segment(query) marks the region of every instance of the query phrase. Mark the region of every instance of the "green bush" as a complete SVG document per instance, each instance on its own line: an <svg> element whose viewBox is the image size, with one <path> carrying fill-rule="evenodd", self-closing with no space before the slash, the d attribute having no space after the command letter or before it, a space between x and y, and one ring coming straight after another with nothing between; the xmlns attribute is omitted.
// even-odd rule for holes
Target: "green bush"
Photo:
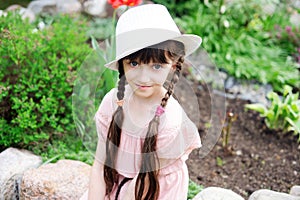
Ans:
<svg viewBox="0 0 300 200"><path fill-rule="evenodd" d="M281 25L282 26L276 25L274 28L273 37L276 38L276 42L282 47L288 51L289 55L292 55L295 60L300 64L300 32L299 27L293 27L286 25L287 26Z"/></svg>
<svg viewBox="0 0 300 200"><path fill-rule="evenodd" d="M196 12L200 2L199 0L191 0L185 1L187 0L167 0L169 1L163 0L153 0L153 2L165 5L168 9L173 17L180 17L184 15L189 15L192 13Z"/></svg>
<svg viewBox="0 0 300 200"><path fill-rule="evenodd" d="M87 42L87 22L78 17L72 17L63 15L44 19L49 25L42 29L37 29L36 26L42 19L32 24L26 21L22 20L20 16L14 12L10 12L6 17L0 17L0 41L1 45L0 52L1 57L0 62L0 119L1 123L0 134L0 147L17 146L15 147L26 148L44 144L44 148L55 139L60 139L66 134L74 134L75 129L72 114L72 105L71 96L73 87L73 83L76 77L76 71L91 50Z"/></svg>
<svg viewBox="0 0 300 200"><path fill-rule="evenodd" d="M278 38L274 37L276 26L284 27L290 25L289 18L289 14L284 4L278 4L274 1L270 1L277 8L273 14L269 14L265 12L263 4L259 1L255 0L247 1L241 0L225 3L225 1L200 1L192 0L192 8L186 5L186 3L181 1L168 1L163 4L170 6L172 12L176 22L184 32L196 34L203 38L202 47L207 51L214 62L216 63L217 67L225 69L231 75L243 79L257 80L262 83L270 83L276 91L281 91L284 84L288 84L294 87L299 87L300 81L297 65L290 50L286 48L287 43L286 40L279 42ZM177 11L173 7L180 8L179 11L185 8L191 12L186 13Z"/></svg>

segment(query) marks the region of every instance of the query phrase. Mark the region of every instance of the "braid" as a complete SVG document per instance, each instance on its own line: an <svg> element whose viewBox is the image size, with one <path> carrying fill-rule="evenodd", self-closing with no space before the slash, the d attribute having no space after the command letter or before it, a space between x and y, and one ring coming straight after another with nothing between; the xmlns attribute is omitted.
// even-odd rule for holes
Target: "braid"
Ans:
<svg viewBox="0 0 300 200"><path fill-rule="evenodd" d="M161 105L164 109L166 105L168 100L170 97L174 92L174 85L178 82L180 75L182 67L184 60L184 58L182 57L180 57L177 62L176 64L176 68L170 83L168 87L167 91L164 98L162 99L161 104Z"/></svg>
<svg viewBox="0 0 300 200"><path fill-rule="evenodd" d="M122 127L124 116L123 110L122 106L118 106L117 110L115 112L112 117L112 120L109 127L106 143L106 157L104 169L104 178L106 185L106 194L109 194L112 190L115 183L118 184L118 173L116 169L115 168L115 160L117 156L118 150L118 148L120 144ZM123 100L124 96L125 88L125 81L124 70L122 62L119 62L119 78L117 96L118 100Z"/></svg>
<svg viewBox="0 0 300 200"><path fill-rule="evenodd" d="M160 190L158 178L159 168L159 161L156 152L159 121L159 116L155 115L149 124L149 128L142 148L142 152L143 154L141 168L137 178L135 190L135 200L157 200L159 195ZM161 105L164 109L168 100L174 91L174 85L178 82L181 70L184 60L183 56L180 56L176 64L176 69L169 85L166 93L161 102ZM149 183L148 188L145 188L145 181L146 177Z"/></svg>

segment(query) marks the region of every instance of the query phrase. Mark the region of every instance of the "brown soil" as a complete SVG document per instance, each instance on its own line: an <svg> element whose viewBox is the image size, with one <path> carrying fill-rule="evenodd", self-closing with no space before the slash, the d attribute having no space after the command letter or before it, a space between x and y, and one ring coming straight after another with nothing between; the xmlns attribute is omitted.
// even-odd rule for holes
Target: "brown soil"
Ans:
<svg viewBox="0 0 300 200"><path fill-rule="evenodd" d="M246 198L253 192L259 189L269 189L288 193L290 189L293 185L300 185L300 146L297 142L297 138L290 134L284 134L280 131L271 131L266 127L262 118L260 118L258 113L251 111L245 111L244 106L247 102L236 99L234 100L226 99L226 112L232 112L236 118L231 127L228 148L222 148L222 137L219 138L217 143L208 154L203 155L202 149L193 151L187 162L191 179L197 183L205 187L214 186L230 189ZM201 115L201 119L199 125L199 132L204 141L202 141L205 145L208 132L207 129L207 123L211 117L211 105L212 99L211 90L204 86L199 87L199 84L193 84L198 98ZM222 97L217 95L213 97L213 101L224 105Z"/></svg>

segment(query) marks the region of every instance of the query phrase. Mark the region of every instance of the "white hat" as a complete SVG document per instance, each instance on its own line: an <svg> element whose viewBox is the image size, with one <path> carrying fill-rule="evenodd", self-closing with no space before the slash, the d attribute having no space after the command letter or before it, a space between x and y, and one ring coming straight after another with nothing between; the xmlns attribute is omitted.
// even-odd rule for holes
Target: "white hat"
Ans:
<svg viewBox="0 0 300 200"><path fill-rule="evenodd" d="M196 50L201 44L202 40L199 36L190 34L181 34L179 30L171 16L165 6L158 4L148 4L139 6L130 9L121 15L117 23L116 30L116 59L104 65L109 68L114 70L118 70L118 63L117 61L127 56L144 48L169 40L173 40L178 41L183 43L185 47L185 54L186 56L190 54Z"/></svg>

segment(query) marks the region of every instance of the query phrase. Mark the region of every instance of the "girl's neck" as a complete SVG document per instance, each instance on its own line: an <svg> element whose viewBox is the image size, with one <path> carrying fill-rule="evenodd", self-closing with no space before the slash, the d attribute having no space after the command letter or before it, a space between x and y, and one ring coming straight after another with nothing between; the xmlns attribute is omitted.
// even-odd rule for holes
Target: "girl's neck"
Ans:
<svg viewBox="0 0 300 200"><path fill-rule="evenodd" d="M143 108L143 109L148 107L152 107L161 103L161 101L165 94L166 93L166 89L162 87L160 87L162 88L153 95L152 96L147 98L141 97L135 94L133 90L131 89L129 85L128 84L125 91L128 91L126 96L129 104L133 104L137 106L142 106L141 109Z"/></svg>
<svg viewBox="0 0 300 200"><path fill-rule="evenodd" d="M127 84L125 91L125 103L125 108L124 106L125 115L124 119L123 126L122 128L130 132L137 132L146 127L154 116L157 106L161 103L161 99L163 98L165 93L165 89L162 87L161 91L154 95L153 97L149 98L142 98L134 94L134 93L131 88Z"/></svg>

